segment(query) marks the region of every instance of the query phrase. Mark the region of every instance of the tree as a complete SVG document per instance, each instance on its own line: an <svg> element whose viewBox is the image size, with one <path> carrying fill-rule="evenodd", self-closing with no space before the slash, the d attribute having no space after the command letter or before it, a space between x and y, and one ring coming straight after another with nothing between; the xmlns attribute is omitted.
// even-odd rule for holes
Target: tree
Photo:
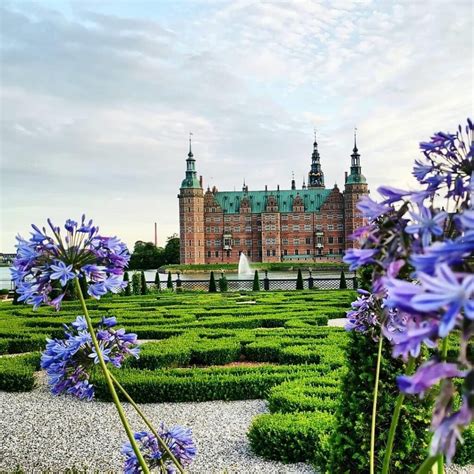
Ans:
<svg viewBox="0 0 474 474"><path fill-rule="evenodd" d="M171 236L167 238L167 242L164 249L164 259L166 264L180 264L180 240L176 233Z"/></svg>
<svg viewBox="0 0 474 474"><path fill-rule="evenodd" d="M260 285L258 272L259 271L255 270L255 274L254 275L252 291L260 291Z"/></svg>
<svg viewBox="0 0 474 474"><path fill-rule="evenodd" d="M141 285L141 293L142 295L146 295L148 292L148 290L145 275L143 271L140 273Z"/></svg>
<svg viewBox="0 0 474 474"><path fill-rule="evenodd" d="M131 296L131 291L129 279L129 273L125 271L123 280L127 283L127 285L124 290L124 295L127 296Z"/></svg>
<svg viewBox="0 0 474 474"><path fill-rule="evenodd" d="M133 252L131 256L128 268L131 269L145 270L158 268L165 264L165 252L163 248L157 247L151 242L136 241Z"/></svg>
<svg viewBox="0 0 474 474"><path fill-rule="evenodd" d="M296 290L302 290L304 289L304 285L303 280L301 269L298 269L296 284Z"/></svg>
<svg viewBox="0 0 474 474"><path fill-rule="evenodd" d="M207 290L211 293L213 293L217 292L217 289L214 274L213 270L212 272L211 270L210 277L209 286L209 290Z"/></svg>
<svg viewBox="0 0 474 474"><path fill-rule="evenodd" d="M346 282L344 270L341 270L340 279L339 289L347 289L347 284Z"/></svg>
<svg viewBox="0 0 474 474"><path fill-rule="evenodd" d="M167 288L169 289L173 289L173 284L172 279L171 272L168 272L167 284Z"/></svg>
<svg viewBox="0 0 474 474"><path fill-rule="evenodd" d="M159 273L160 272L156 271L155 280L155 286L158 291L162 290L161 289L161 286Z"/></svg>

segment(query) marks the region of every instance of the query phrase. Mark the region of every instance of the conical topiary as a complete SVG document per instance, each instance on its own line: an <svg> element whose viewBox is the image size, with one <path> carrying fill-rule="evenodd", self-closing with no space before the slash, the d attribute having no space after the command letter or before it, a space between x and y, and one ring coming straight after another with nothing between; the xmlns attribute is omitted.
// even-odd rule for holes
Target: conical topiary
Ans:
<svg viewBox="0 0 474 474"><path fill-rule="evenodd" d="M214 273L212 270L210 274L209 288L209 292L212 293L217 292L216 282L215 281Z"/></svg>
<svg viewBox="0 0 474 474"><path fill-rule="evenodd" d="M140 275L141 281L141 293L142 295L146 295L148 292L148 290L145 275L143 271L142 271Z"/></svg>
<svg viewBox="0 0 474 474"><path fill-rule="evenodd" d="M347 284L345 276L344 270L341 270L340 279L339 289L347 289Z"/></svg>
<svg viewBox="0 0 474 474"><path fill-rule="evenodd" d="M124 289L124 295L127 296L131 296L131 289L130 284L129 273L125 271L123 281L127 283L127 285Z"/></svg>
<svg viewBox="0 0 474 474"><path fill-rule="evenodd" d="M298 269L296 284L296 290L302 290L304 289L304 285L303 280L301 269Z"/></svg>
<svg viewBox="0 0 474 474"><path fill-rule="evenodd" d="M260 284L258 272L256 269L255 272L253 282L253 286L252 291L260 291Z"/></svg>
<svg viewBox="0 0 474 474"><path fill-rule="evenodd" d="M132 276L132 291L133 295L140 295L141 293L141 281L140 274L138 273L134 273Z"/></svg>
<svg viewBox="0 0 474 474"><path fill-rule="evenodd" d="M159 273L157 270L155 277L155 282L154 280L155 286L155 287L159 292L161 289L161 285Z"/></svg>
<svg viewBox="0 0 474 474"><path fill-rule="evenodd" d="M223 272L219 281L219 288L220 292L227 292L228 290L228 282Z"/></svg>
<svg viewBox="0 0 474 474"><path fill-rule="evenodd" d="M168 272L167 284L167 288L169 289L173 289L173 284L172 279L171 272Z"/></svg>

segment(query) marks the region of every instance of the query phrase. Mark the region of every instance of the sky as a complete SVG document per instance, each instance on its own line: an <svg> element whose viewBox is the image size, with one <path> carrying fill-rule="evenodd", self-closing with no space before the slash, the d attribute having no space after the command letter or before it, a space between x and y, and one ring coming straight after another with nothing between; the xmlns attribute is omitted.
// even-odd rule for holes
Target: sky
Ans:
<svg viewBox="0 0 474 474"><path fill-rule="evenodd" d="M299 188L309 172L315 127L327 187L343 186L344 174L349 168L355 126L363 173L374 197L379 185L414 187L410 166L419 154L418 143L437 131L452 131L473 112L473 31L474 3L469 0L354 1L348 0L312 1L145 1L135 0L73 1L47 0L36 2L2 0L0 4L0 95L1 217L0 252L14 252L15 234L27 236L31 222L42 226L50 216L56 224L85 214L94 220L104 235L117 235L132 248L136 240L154 241L154 222L158 222L158 244L179 230L177 193L185 171L189 132L193 132L193 149L198 174L203 176L204 187L216 185L219 190L240 190L244 179L250 190L263 189L289 188L293 171Z"/></svg>

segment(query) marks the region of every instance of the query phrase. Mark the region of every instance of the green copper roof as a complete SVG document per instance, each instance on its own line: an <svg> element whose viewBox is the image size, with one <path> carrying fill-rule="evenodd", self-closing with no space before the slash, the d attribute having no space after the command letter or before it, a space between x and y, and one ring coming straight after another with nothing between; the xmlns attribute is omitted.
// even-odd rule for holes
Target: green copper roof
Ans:
<svg viewBox="0 0 474 474"><path fill-rule="evenodd" d="M181 188L201 188L200 182L196 176L191 176L193 177L188 177L183 180L181 184Z"/></svg>
<svg viewBox="0 0 474 474"><path fill-rule="evenodd" d="M274 196L277 200L279 212L292 212L293 199L298 195L303 199L304 207L306 212L313 212L318 211L331 192L331 190L325 189L307 189L305 190L285 190L253 191L245 192L241 191L227 192L217 192L214 196L217 201L226 214L238 213L240 210L240 203L243 198L248 197L252 213L256 213L265 212L267 197Z"/></svg>
<svg viewBox="0 0 474 474"><path fill-rule="evenodd" d="M347 184L354 184L365 183L367 182L365 177L361 174L355 174L351 173L348 177L346 183Z"/></svg>

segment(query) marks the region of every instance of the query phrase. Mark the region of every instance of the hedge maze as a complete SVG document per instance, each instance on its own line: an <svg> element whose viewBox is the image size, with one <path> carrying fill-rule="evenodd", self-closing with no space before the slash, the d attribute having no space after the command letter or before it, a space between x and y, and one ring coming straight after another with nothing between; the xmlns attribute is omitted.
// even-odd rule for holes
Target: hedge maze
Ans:
<svg viewBox="0 0 474 474"><path fill-rule="evenodd" d="M345 330L326 326L329 319L343 317L355 295L352 290L314 291L295 292L221 293L208 294L159 292L142 296L114 296L88 302L92 318L97 322L102 317L116 316L119 326L137 334L142 345L139 359L129 358L122 369L113 369L115 376L137 402L175 402L221 400L267 399L270 413L255 417L248 434L252 448L258 455L286 462L309 461L321 466L329 455L330 439L334 426L334 414L337 407L341 376L347 368L344 353L347 337ZM44 349L46 337L63 337L62 323L70 323L81 312L78 302L65 302L59 314L47 307L34 312L28 306L0 304L0 355L0 390L15 391L30 391L35 385L34 373L39 369L40 350ZM97 370L92 377L97 399L107 401L109 394L101 373Z"/></svg>

